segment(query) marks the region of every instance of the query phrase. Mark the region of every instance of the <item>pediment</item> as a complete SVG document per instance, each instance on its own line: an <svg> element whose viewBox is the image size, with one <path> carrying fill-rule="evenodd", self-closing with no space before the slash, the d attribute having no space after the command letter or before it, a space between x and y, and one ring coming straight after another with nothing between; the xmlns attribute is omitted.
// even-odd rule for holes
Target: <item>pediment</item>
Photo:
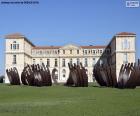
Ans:
<svg viewBox="0 0 140 116"><path fill-rule="evenodd" d="M68 44L66 45L61 47L60 49L80 49L82 48L78 46L73 44Z"/></svg>

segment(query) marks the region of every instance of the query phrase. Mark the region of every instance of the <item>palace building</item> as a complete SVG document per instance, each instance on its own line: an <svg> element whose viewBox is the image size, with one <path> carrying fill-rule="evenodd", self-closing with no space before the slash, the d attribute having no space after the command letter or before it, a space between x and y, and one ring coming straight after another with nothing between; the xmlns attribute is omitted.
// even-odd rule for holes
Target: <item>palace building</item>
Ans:
<svg viewBox="0 0 140 116"><path fill-rule="evenodd" d="M69 75L69 70L68 63L75 63L79 65L80 61L87 70L88 77L88 81L91 82L93 81L93 69L95 64L100 61L101 62L103 54L111 51L111 62L115 64L115 68L118 76L118 71L120 67L121 64L125 62L135 62L135 41L136 35L132 33L125 33L127 32L116 34L107 46L91 46L93 45L85 46L81 46L72 44L68 44L63 46L37 46L35 45L28 39L23 35L18 33L6 35L5 40L6 38L6 42L5 63L5 69L8 69L12 67L16 67L18 70L20 76L22 71L24 67L28 64L39 64L43 63L49 67L50 71L51 71L55 68L57 69L56 76L58 82L66 82L67 79ZM5 72L5 83L9 83L8 77L7 76ZM110 49L107 48L109 47Z"/></svg>

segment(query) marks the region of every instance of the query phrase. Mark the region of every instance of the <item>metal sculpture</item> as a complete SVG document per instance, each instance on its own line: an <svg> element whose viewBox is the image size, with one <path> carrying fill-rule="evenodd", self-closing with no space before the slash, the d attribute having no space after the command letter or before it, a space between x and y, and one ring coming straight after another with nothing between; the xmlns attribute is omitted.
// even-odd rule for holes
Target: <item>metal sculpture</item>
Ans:
<svg viewBox="0 0 140 116"><path fill-rule="evenodd" d="M111 65L103 65L103 64L100 66L95 65L93 72L93 74L96 80L99 84L101 86L113 87L122 88L135 88L135 87L140 85L140 60L138 60L138 63L129 63L124 65L123 63L122 65L119 73L118 80L117 79L116 73L113 69Z"/></svg>
<svg viewBox="0 0 140 116"><path fill-rule="evenodd" d="M42 65L36 64L38 65L32 64L34 65L28 65L24 68L22 73L21 74L21 80L24 85L35 86L51 86L52 84L51 76L49 68L47 66L47 70L44 64L42 62Z"/></svg>
<svg viewBox="0 0 140 116"><path fill-rule="evenodd" d="M8 69L6 69L6 72L11 85L20 85L20 80L17 68L15 66L14 68Z"/></svg>
<svg viewBox="0 0 140 116"><path fill-rule="evenodd" d="M42 65L36 64L38 65L28 65L25 67L24 68L21 74L21 80L22 84L32 86L51 86L52 84L51 76L50 71L48 67L46 68L44 64L42 62ZM7 69L6 72L11 85L20 85L20 79L17 68L13 67L15 68Z"/></svg>
<svg viewBox="0 0 140 116"><path fill-rule="evenodd" d="M77 64L71 65L73 64L68 63L69 69L70 70L69 77L67 80L68 81L64 84L67 86L83 87L87 87L88 85L88 77L86 73L86 69L83 67L81 63L79 64L81 65L75 65Z"/></svg>

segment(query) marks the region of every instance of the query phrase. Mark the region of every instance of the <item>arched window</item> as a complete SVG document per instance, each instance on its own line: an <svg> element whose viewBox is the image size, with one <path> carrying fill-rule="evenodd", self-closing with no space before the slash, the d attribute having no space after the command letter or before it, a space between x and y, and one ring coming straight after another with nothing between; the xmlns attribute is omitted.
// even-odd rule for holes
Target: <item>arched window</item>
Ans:
<svg viewBox="0 0 140 116"><path fill-rule="evenodd" d="M16 41L13 41L13 44L11 44L10 48L14 50L19 49L19 43L18 45Z"/></svg>
<svg viewBox="0 0 140 116"><path fill-rule="evenodd" d="M47 66L50 67L50 59L47 59Z"/></svg>
<svg viewBox="0 0 140 116"><path fill-rule="evenodd" d="M66 70L64 68L62 71L63 78L67 77L66 76Z"/></svg>

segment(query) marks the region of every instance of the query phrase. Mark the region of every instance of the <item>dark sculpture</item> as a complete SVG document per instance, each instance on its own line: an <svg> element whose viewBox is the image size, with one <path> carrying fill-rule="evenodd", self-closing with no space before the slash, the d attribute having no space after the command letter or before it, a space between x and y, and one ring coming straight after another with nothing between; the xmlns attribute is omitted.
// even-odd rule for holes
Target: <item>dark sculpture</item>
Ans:
<svg viewBox="0 0 140 116"><path fill-rule="evenodd" d="M99 84L101 86L113 87L122 88L135 88L135 87L140 85L140 64L139 59L137 64L135 63L122 64L119 75L118 79L117 81L116 71L114 70L113 69L111 65L103 65L103 64L100 66L95 65L93 72L93 74L96 80Z"/></svg>
<svg viewBox="0 0 140 116"><path fill-rule="evenodd" d="M20 85L20 80L17 68L15 67L8 70L7 68L6 71L7 75L11 85Z"/></svg>
<svg viewBox="0 0 140 116"><path fill-rule="evenodd" d="M88 77L86 73L86 69L83 67L81 63L80 62L80 66L75 64L73 65L68 63L69 69L70 70L69 77L67 80L68 81L64 84L67 86L83 87L87 87L88 85Z"/></svg>
<svg viewBox="0 0 140 116"><path fill-rule="evenodd" d="M42 62L42 65L36 64L38 65L32 64L34 65L28 65L24 68L22 73L21 74L21 80L24 85L35 86L51 86L52 84L51 76L49 68L47 66L47 70L44 64Z"/></svg>
<svg viewBox="0 0 140 116"><path fill-rule="evenodd" d="M22 73L21 74L21 80L22 84L32 86L50 86L52 85L52 81L50 71L48 67L47 66L47 70L44 64L42 62L42 65L36 64L38 65L28 65L25 67L24 68ZM11 85L20 85L20 78L17 70L14 66L14 68L8 69L6 71L7 75Z"/></svg>

